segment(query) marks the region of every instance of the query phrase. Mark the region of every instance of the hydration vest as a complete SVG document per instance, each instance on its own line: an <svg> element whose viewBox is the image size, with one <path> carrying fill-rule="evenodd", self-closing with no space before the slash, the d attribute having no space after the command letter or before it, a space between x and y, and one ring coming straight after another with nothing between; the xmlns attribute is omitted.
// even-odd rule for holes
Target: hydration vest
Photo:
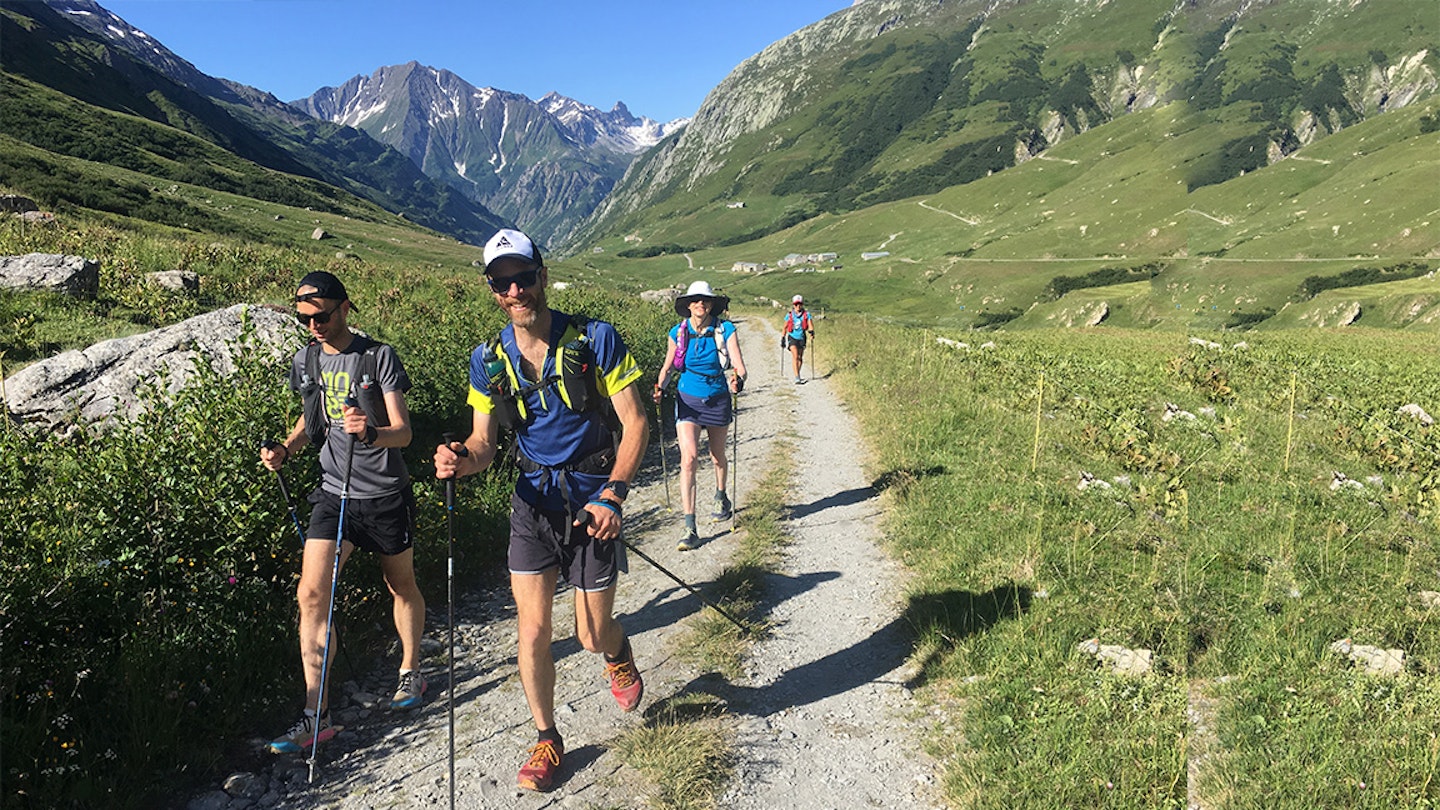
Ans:
<svg viewBox="0 0 1440 810"><path fill-rule="evenodd" d="M486 347L483 359L495 408L493 412L500 428L512 430L533 420L525 401L526 396L553 385L562 403L571 410L578 412L601 412L607 426L614 433L619 424L607 397L599 393L597 361L588 327L590 322L584 315L571 315L567 326L557 346L553 348L555 373L537 382L521 387L519 374L508 352L504 351L499 335Z"/></svg>
<svg viewBox="0 0 1440 810"><path fill-rule="evenodd" d="M707 331L712 333L722 371L731 368L731 364L723 333L723 322L718 320L704 331L699 332L696 337L704 337ZM689 323L689 319L680 321L675 353L672 363L676 371L683 371L685 367L685 361L691 329Z"/></svg>
<svg viewBox="0 0 1440 810"><path fill-rule="evenodd" d="M319 341L312 339L306 348L305 364L300 388L306 433L311 443L318 448L324 444L328 435L329 418L325 406L325 386L319 365L319 356L322 349ZM350 393L358 402L370 423L382 428L389 425L383 394L377 378L378 368L378 352L385 345L358 334L355 339L369 342L361 354L358 383L353 383Z"/></svg>
<svg viewBox="0 0 1440 810"><path fill-rule="evenodd" d="M796 330L805 331L811 331L810 322L810 317L808 311L802 310L800 316L797 320L793 311L786 314L785 331L787 334Z"/></svg>

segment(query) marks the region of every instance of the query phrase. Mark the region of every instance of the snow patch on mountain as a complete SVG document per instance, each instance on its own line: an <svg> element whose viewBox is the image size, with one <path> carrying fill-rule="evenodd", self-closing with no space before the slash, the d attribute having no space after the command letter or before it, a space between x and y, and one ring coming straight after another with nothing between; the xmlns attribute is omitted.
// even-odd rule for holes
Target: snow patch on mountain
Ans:
<svg viewBox="0 0 1440 810"><path fill-rule="evenodd" d="M539 106L558 120L568 135L578 142L587 145L600 144L625 154L637 154L657 144L667 135L683 126L689 119L660 123L646 117L634 117L623 102L618 102L609 113L551 91L538 101Z"/></svg>

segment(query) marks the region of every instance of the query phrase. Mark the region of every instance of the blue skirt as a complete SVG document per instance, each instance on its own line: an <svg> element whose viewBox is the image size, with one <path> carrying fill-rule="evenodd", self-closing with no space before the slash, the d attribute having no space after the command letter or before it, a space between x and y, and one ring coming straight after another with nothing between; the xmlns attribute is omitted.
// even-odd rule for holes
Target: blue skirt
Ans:
<svg viewBox="0 0 1440 810"><path fill-rule="evenodd" d="M732 418L732 403L729 391L702 398L680 393L676 399L676 422L691 422L704 426L728 426Z"/></svg>

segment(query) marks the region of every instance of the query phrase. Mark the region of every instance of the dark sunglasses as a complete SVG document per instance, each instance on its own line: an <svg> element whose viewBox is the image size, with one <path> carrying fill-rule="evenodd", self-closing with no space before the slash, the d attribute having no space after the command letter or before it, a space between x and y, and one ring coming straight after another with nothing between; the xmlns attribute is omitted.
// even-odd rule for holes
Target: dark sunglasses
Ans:
<svg viewBox="0 0 1440 810"><path fill-rule="evenodd" d="M302 313L297 311L295 316L299 324L303 326L308 326L312 321L317 324L323 325L329 322L333 314L340 308L341 304L338 304L332 309L311 314Z"/></svg>
<svg viewBox="0 0 1440 810"><path fill-rule="evenodd" d="M508 293L512 284L518 285L521 290L529 289L537 283L539 276L539 269L530 269L504 278L487 277L487 282L491 290L499 295Z"/></svg>

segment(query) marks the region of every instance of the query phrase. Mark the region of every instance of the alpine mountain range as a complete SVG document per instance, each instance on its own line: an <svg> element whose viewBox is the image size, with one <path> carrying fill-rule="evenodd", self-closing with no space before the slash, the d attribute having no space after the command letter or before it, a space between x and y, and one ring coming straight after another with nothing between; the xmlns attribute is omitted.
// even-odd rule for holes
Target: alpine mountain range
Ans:
<svg viewBox="0 0 1440 810"><path fill-rule="evenodd" d="M292 104L316 118L357 128L410 158L425 174L458 190L510 221L520 223L544 243L564 243L612 190L634 158L686 123L685 119L664 124L632 115L622 101L608 113L553 92L536 101L517 93L472 85L450 71L413 63L379 68L369 76L356 76L339 87L326 87Z"/></svg>
<svg viewBox="0 0 1440 810"><path fill-rule="evenodd" d="M896 246L886 207L912 198L949 205L909 249L926 300L932 275L949 272L954 258L1000 259L1123 256L1135 261L1364 255L1432 258L1437 252L1430 213L1411 190L1434 187L1434 133L1440 129L1440 26L1427 0L872 0L848 6L777 41L741 63L707 95L693 117L660 124L617 105L607 112L553 93L539 99L471 83L438 65L392 64L288 103L256 88L209 76L92 0L48 0L0 7L4 32L3 73L79 101L74 126L95 130L83 150L45 118L61 101L36 101L28 118L13 96L0 113L0 134L48 152L228 191L238 184L183 154L157 163L152 145L113 137L84 112L95 107L141 117L192 134L262 167L326 183L468 244L480 244L501 223L522 226L557 256L584 254L589 262L625 261L775 242L702 260L749 264L838 216L846 225L819 247L859 255L872 245ZM1338 136L1352 147L1320 158L1300 153ZM1389 161L1399 168L1361 178L1347 163ZM293 195L256 182L243 190L294 206ZM1301 165L1308 170L1303 201L1285 178ZM48 203L70 199L21 187ZM1095 211L1103 196L1109 228ZM1211 235L1206 222L1236 231Z"/></svg>
<svg viewBox="0 0 1440 810"><path fill-rule="evenodd" d="M262 165L316 177L351 191L438 230L477 244L500 222L520 224L544 244L558 244L570 237L608 194L637 156L686 124L687 119L664 123L633 115L621 101L609 113L553 92L536 101L517 93L473 85L451 72L414 63L377 68L371 76L356 76L339 87L325 87L306 98L284 103L267 92L206 74L155 39L92 0L44 0L55 16L33 15L52 31L50 40L76 35L65 31L68 22L143 67L123 65L112 55L101 59L136 85L136 74L152 71L200 97L267 141L278 142L303 168L237 150ZM366 163L395 163L383 157L387 147L402 155L432 181L458 192L473 205L449 218L425 212L468 207L414 177L383 181L364 176ZM398 204L396 190L420 185L423 197ZM347 160L334 157L340 148L368 153ZM38 67L29 77L45 84L46 67ZM150 90L154 80L140 79L139 95ZM360 132L374 144L355 144ZM190 97L180 107L201 103ZM317 120L340 127L316 127ZM112 99L111 108L127 109Z"/></svg>

